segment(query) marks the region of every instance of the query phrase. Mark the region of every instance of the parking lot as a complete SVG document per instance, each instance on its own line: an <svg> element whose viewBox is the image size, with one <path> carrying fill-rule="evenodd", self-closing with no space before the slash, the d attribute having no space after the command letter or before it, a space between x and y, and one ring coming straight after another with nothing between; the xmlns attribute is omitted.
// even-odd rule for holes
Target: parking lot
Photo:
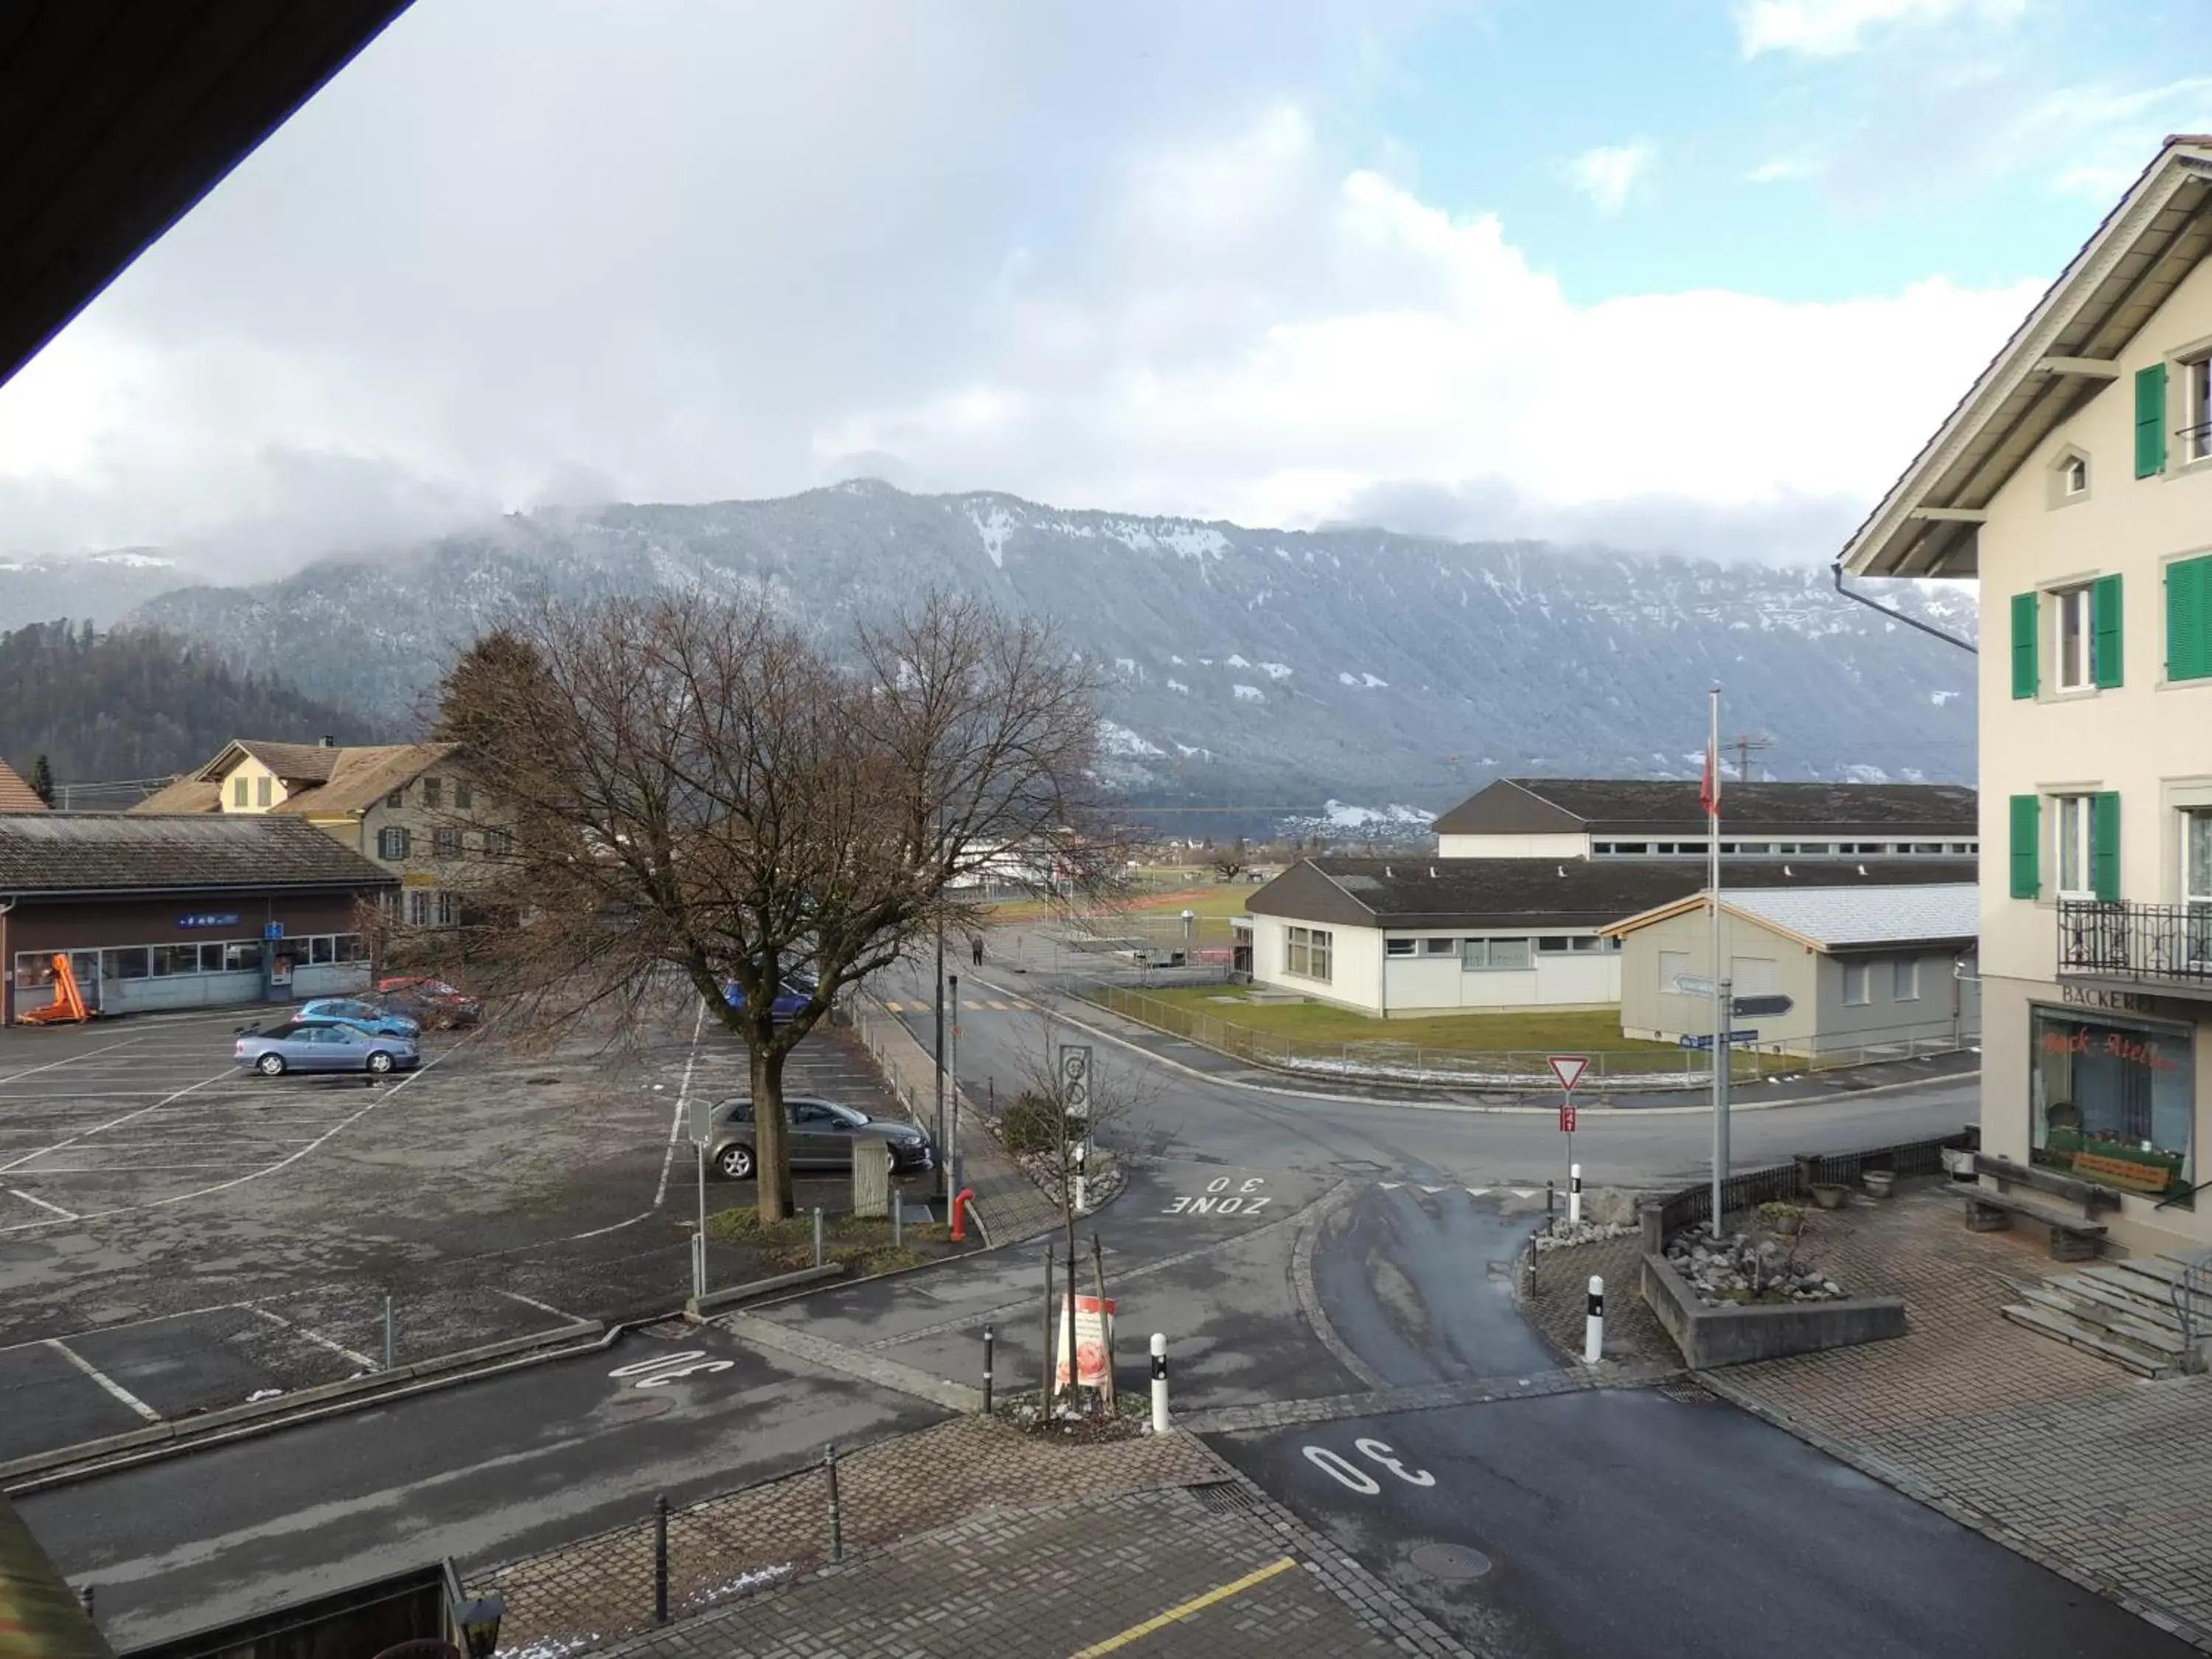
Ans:
<svg viewBox="0 0 2212 1659"><path fill-rule="evenodd" d="M744 1049L690 1006L618 1048L584 1030L549 1048L507 1042L495 1033L426 1034L422 1069L374 1083L359 1077L258 1078L230 1064L234 1030L256 1012L149 1018L56 1030L0 1030L0 1460L374 1370L385 1360L387 1296L398 1364L587 1319L668 1311L688 1291L694 1171L677 1103L683 1092L723 1095L745 1087ZM788 1086L884 1112L895 1109L864 1053L837 1033L805 1043L787 1070ZM750 1188L715 1183L710 1200L727 1203ZM801 1201L835 1201L818 1188Z"/></svg>

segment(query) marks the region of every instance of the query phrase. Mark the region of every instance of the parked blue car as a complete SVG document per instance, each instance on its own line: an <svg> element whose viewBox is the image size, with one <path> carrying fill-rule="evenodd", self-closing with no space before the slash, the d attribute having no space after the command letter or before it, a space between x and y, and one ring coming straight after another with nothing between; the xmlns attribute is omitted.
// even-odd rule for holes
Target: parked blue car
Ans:
<svg viewBox="0 0 2212 1659"><path fill-rule="evenodd" d="M816 981L803 975L786 974L770 1009L772 1020L782 1023L794 1018L816 992ZM732 1008L742 1010L745 1006L745 996L741 986L733 980L724 984L723 990L726 1000Z"/></svg>
<svg viewBox="0 0 2212 1659"><path fill-rule="evenodd" d="M347 1023L294 1020L265 1030L250 1030L239 1033L234 1048L234 1064L273 1078L289 1072L362 1072L379 1075L416 1068L421 1060L414 1038L374 1034Z"/></svg>
<svg viewBox="0 0 2212 1659"><path fill-rule="evenodd" d="M354 999L328 998L312 1000L302 1004L294 1018L304 1021L327 1021L343 1024L374 1035L410 1039L418 1036L421 1029L418 1021Z"/></svg>

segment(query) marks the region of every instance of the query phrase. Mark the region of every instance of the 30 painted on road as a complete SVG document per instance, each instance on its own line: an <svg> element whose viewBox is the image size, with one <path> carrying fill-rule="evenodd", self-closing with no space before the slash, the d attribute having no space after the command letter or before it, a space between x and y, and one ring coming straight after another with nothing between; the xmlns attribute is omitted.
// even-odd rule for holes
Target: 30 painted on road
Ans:
<svg viewBox="0 0 2212 1659"><path fill-rule="evenodd" d="M1252 1215L1262 1212L1271 1202L1271 1197L1259 1191L1265 1184L1263 1177L1249 1177L1237 1183L1235 1177L1217 1177L1208 1182L1204 1194L1176 1196L1161 1212L1170 1215Z"/></svg>

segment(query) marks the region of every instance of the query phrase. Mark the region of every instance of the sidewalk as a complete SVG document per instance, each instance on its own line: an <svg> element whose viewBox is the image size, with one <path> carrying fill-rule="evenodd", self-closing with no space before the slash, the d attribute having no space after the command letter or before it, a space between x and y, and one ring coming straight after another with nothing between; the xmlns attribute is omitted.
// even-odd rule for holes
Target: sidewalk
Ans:
<svg viewBox="0 0 2212 1659"><path fill-rule="evenodd" d="M1970 1234L1938 1182L1902 1187L1893 1200L1813 1217L1818 1259L1849 1287L1905 1297L1911 1331L1903 1339L1699 1375L1717 1392L1960 1521L2212 1650L2212 1377L2137 1382L2119 1369L2004 1321L1998 1309L2015 1297L2000 1278L2035 1279L2059 1270L2028 1231Z"/></svg>

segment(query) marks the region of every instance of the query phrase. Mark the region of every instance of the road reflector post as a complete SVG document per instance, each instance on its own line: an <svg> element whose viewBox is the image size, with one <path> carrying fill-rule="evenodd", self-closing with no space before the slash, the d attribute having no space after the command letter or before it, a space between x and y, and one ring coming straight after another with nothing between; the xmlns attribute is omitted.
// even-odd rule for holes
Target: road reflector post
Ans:
<svg viewBox="0 0 2212 1659"><path fill-rule="evenodd" d="M669 1559L668 1544L669 1498L664 1494L656 1498L654 1517L654 1607L653 1621L656 1626L668 1623Z"/></svg>
<svg viewBox="0 0 2212 1659"><path fill-rule="evenodd" d="M817 1268L823 1265L824 1257L823 1237L823 1212L821 1207L816 1206L812 1211L812 1249L813 1264Z"/></svg>
<svg viewBox="0 0 2212 1659"><path fill-rule="evenodd" d="M1602 1352L1603 1328L1603 1279L1594 1274L1588 1281L1585 1331L1583 1358L1585 1364L1594 1365L1601 1362Z"/></svg>
<svg viewBox="0 0 2212 1659"><path fill-rule="evenodd" d="M1152 1429L1155 1434L1164 1434L1170 1430L1167 1377L1166 1339L1164 1334L1154 1333L1150 1338Z"/></svg>
<svg viewBox="0 0 2212 1659"><path fill-rule="evenodd" d="M982 1409L987 1418L993 1413L994 1337L993 1328L987 1325L983 1336Z"/></svg>
<svg viewBox="0 0 2212 1659"><path fill-rule="evenodd" d="M842 1562L843 1556L842 1516L837 1465L837 1452L833 1442L826 1447L824 1464L827 1479L831 1561Z"/></svg>
<svg viewBox="0 0 2212 1659"><path fill-rule="evenodd" d="M1582 1200L1582 1176L1579 1164L1571 1164L1570 1167L1570 1188L1568 1202L1568 1222L1571 1226L1578 1224L1581 1219Z"/></svg>

